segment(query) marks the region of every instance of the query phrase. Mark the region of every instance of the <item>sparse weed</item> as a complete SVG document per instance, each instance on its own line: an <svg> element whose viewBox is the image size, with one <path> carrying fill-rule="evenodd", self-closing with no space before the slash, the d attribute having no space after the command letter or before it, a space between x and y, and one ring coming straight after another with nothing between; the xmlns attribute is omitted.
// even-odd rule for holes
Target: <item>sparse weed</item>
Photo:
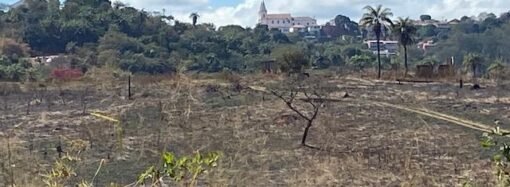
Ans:
<svg viewBox="0 0 510 187"><path fill-rule="evenodd" d="M163 165L158 169L154 166L150 167L143 173L138 177L137 184L145 184L146 180L150 180L151 186L159 186L163 185L165 179L169 179L175 182L182 184L186 184L190 186L197 186L197 181L200 176L213 168L217 166L217 163L220 158L221 154L218 152L211 152L206 154L202 154L198 152L192 156L186 156L178 157L170 152L165 152L162 157L163 161Z"/></svg>
<svg viewBox="0 0 510 187"><path fill-rule="evenodd" d="M494 152L492 159L495 169L495 174L497 177L500 186L510 186L510 142L508 141L508 137L510 134L510 132L500 129L500 127L496 127L491 133L484 133L483 138L481 142L482 147L490 149Z"/></svg>

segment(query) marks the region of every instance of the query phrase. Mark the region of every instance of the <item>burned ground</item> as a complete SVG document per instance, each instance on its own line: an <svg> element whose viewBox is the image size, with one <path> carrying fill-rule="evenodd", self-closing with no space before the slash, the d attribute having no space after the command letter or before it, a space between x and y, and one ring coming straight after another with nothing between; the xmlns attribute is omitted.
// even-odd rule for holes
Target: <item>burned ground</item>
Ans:
<svg viewBox="0 0 510 187"><path fill-rule="evenodd" d="M183 76L150 81L134 78L134 96L132 100L127 99L125 80L113 79L107 82L84 81L56 84L49 84L44 87L29 84L19 85L19 89L1 96L0 125L3 146L9 137L14 157L16 182L25 186L41 186L40 174L46 172L57 157L56 146L61 145L67 151L72 141L84 141L87 147L79 156L83 159L75 165L77 176L70 183L92 179L101 159L107 160L95 181L100 186L112 183L125 185L133 183L138 175L148 166L158 164L161 151L165 150L174 152L179 155L191 154L195 151L221 151L223 155L220 166L203 178L200 184L216 186L406 186L450 186L469 181L480 186L490 186L494 183L489 153L480 147L479 140L482 132L437 119L389 107L378 105L373 102L384 102L407 107L419 107L482 123L491 126L496 119L502 122L504 128L510 128L509 112L510 96L507 91L496 101L496 88L490 83L485 89L473 91L466 88L461 91L455 83L406 84L400 85L391 81L376 81L347 77L327 76L316 83L328 97L338 99L326 103L312 129L309 140L309 144L322 148L318 150L301 147L299 141L305 123L279 100L270 94L250 87L265 88L279 88L282 77L268 76L247 76L235 81L226 78L196 77L192 78ZM122 136L118 137L113 123L90 116L90 112L99 112L120 120ZM8 179L4 169L0 179L2 184ZM3 158L8 151L3 147L0 153ZM347 91L350 97L342 98Z"/></svg>

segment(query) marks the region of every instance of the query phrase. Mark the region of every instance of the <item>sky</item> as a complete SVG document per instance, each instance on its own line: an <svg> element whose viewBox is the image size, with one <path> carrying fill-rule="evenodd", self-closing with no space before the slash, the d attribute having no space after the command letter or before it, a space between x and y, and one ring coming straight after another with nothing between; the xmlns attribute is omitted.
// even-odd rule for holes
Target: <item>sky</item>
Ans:
<svg viewBox="0 0 510 187"><path fill-rule="evenodd" d="M332 19L339 14L345 15L357 22L363 13L362 8L367 5L375 6L381 4L385 7L390 8L394 14L394 18L401 17L409 17L417 20L421 14L429 14L435 19L441 20L448 19L459 18L465 15L470 16L476 16L482 12L492 12L498 15L504 12L510 11L510 0L264 0L269 13L291 13L296 16L308 16L316 18L320 25ZM247 27L252 27L256 24L258 17L258 10L262 0L120 0L131 6L149 11L157 11L162 12L164 8L166 15L172 15L181 21L190 21L189 14L196 11L200 16L199 22L213 23L217 26L221 26L233 24L240 25ZM11 3L17 0L0 0L3 3Z"/></svg>

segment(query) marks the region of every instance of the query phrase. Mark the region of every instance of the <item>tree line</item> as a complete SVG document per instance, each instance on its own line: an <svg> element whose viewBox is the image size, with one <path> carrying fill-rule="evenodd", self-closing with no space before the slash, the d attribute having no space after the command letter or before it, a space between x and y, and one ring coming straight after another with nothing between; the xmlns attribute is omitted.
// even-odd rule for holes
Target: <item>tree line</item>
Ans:
<svg viewBox="0 0 510 187"><path fill-rule="evenodd" d="M24 5L0 13L0 33L2 38L0 46L0 79L19 80L43 76L48 73L26 61L26 57L62 54L68 57L71 67L85 72L91 67L113 67L134 73L158 74L190 71L207 72L233 71L238 72L255 72L261 69L264 61L276 60L278 71L299 71L309 68L328 68L332 66L372 67L376 58L378 69L383 69L392 64L404 61L406 72L410 65L433 59L439 63L451 55L462 61L466 54L477 54L488 62L498 59L508 60L508 54L504 53L510 46L506 43L510 26L510 12L499 17L490 16L482 21L462 17L459 24L446 31L432 25L415 26L409 18L399 18L396 22L391 19L392 11L381 6L365 8L366 13L358 24L345 16L339 15L335 17L335 25L327 24L322 30L318 39L310 40L304 38L305 33L283 33L275 29L270 30L267 26L259 25L252 28L230 25L217 28L211 23L199 23L200 13L190 13L190 24L176 19L165 12L150 12L134 8L119 2L112 2L108 0L67 0L63 2L56 0L26 0ZM388 58L374 55L363 43L365 38L394 39L399 41L402 47L402 56ZM438 44L434 50L422 51L413 46L416 42L431 39ZM426 15L421 19L429 19Z"/></svg>

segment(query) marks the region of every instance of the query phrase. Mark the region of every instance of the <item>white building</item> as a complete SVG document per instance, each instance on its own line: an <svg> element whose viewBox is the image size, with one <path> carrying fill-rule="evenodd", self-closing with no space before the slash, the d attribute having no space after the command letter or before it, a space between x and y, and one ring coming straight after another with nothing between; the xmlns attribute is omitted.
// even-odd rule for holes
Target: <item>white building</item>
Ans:
<svg viewBox="0 0 510 187"><path fill-rule="evenodd" d="M295 25L290 27L288 32L295 33L302 33L307 31L307 27L303 25Z"/></svg>
<svg viewBox="0 0 510 187"><path fill-rule="evenodd" d="M433 40L427 40L429 41L420 42L417 44L418 48L423 50L426 51L430 49L435 47L436 45Z"/></svg>
<svg viewBox="0 0 510 187"><path fill-rule="evenodd" d="M397 54L399 49L398 41L391 41L381 40L380 43L380 51L381 55L391 56ZM369 50L373 52L373 54L377 54L377 41L375 40L369 40L364 42L367 44Z"/></svg>
<svg viewBox="0 0 510 187"><path fill-rule="evenodd" d="M264 1L262 1L259 12L259 19L258 23L263 25L267 25L270 30L275 28L280 30L281 32L286 33L299 30L303 27L307 28L313 26L317 26L317 20L313 18L309 17L293 17L290 13L276 14L268 14Z"/></svg>

